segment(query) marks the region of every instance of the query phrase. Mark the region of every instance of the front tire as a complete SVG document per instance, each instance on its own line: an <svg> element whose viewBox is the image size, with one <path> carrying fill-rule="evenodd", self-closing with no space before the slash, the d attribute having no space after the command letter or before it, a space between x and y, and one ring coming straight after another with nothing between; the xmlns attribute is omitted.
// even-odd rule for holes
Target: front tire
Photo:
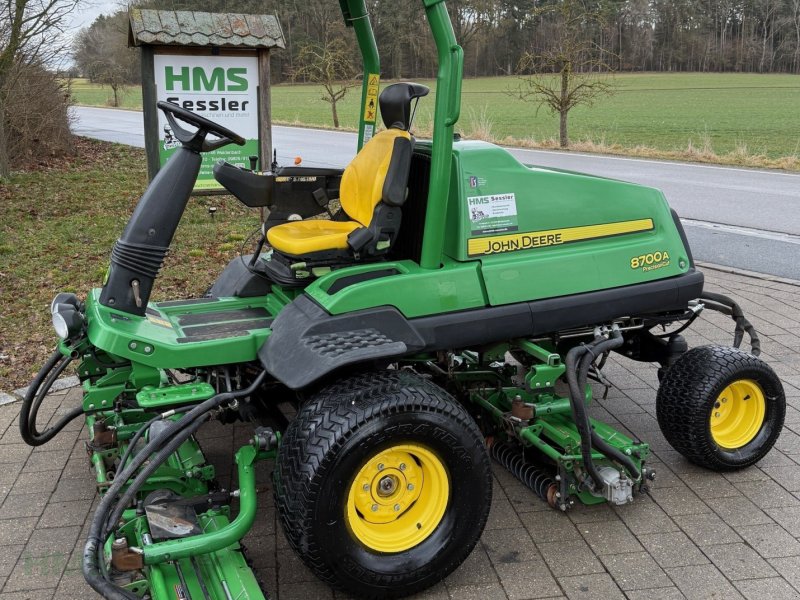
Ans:
<svg viewBox="0 0 800 600"><path fill-rule="evenodd" d="M322 390L303 406L285 433L277 459L275 497L284 531L293 549L319 578L353 595L370 598L399 597L419 592L444 578L468 557L483 532L491 502L491 469L482 436L469 414L444 390L414 374L402 371L388 371L358 375L338 382Z"/></svg>
<svg viewBox="0 0 800 600"><path fill-rule="evenodd" d="M719 346L702 346L688 351L668 370L661 382L657 397L657 416L660 428L668 442L691 462L716 471L728 471L744 468L761 460L773 447L783 427L786 408L785 396L780 380L771 368L761 360L739 349Z"/></svg>

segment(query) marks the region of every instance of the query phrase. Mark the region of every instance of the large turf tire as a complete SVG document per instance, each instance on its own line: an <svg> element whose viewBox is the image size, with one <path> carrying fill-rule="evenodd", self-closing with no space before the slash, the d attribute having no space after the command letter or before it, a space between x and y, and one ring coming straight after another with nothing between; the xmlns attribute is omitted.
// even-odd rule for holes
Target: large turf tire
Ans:
<svg viewBox="0 0 800 600"><path fill-rule="evenodd" d="M287 430L280 447L275 475L275 498L284 532L295 552L320 579L355 596L369 598L394 598L416 593L442 580L466 559L482 534L491 504L491 470L482 435L468 413L446 391L412 373L401 371L383 371L346 378L320 391L305 404ZM348 513L353 491L363 487L354 483L381 453L404 447L423 448L434 454L445 471L450 496L439 504L440 518L428 520L436 527L414 546L401 551L378 551L358 538ZM421 498L409 506L425 506Z"/></svg>
<svg viewBox="0 0 800 600"><path fill-rule="evenodd" d="M717 471L730 471L750 466L762 459L774 445L783 427L786 409L785 395L779 378L766 363L748 353L734 348L718 346L701 346L686 352L666 373L661 382L657 397L657 416L660 428L668 442L692 463ZM763 402L763 410L758 411L753 419L740 421L738 432L741 443L732 443L726 446L717 442L722 439L717 419L729 417L722 412L728 407L721 404L737 386L745 391L740 397L752 401ZM736 434L727 433L729 439L736 438Z"/></svg>

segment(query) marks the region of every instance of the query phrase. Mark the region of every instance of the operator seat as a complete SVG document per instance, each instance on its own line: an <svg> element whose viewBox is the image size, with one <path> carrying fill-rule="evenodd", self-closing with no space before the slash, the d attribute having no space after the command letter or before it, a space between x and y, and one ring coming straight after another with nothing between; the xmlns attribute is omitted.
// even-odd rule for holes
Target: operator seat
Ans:
<svg viewBox="0 0 800 600"><path fill-rule="evenodd" d="M361 150L343 172L340 189L340 200L342 211L330 220L307 220L291 222L273 227L267 232L267 240L273 249L271 258L264 265L269 277L280 284L301 284L310 277L337 267L360 261L376 260L387 253L397 237L401 220L401 208L406 199L409 173L414 140L410 132L417 101L429 93L429 87L413 83L396 83L385 88L379 97L380 111L386 130L375 135Z"/></svg>

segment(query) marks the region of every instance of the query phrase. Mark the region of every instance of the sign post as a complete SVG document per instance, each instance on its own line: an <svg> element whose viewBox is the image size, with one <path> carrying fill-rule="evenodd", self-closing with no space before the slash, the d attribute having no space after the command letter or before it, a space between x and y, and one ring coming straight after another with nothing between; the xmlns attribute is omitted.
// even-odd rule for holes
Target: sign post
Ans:
<svg viewBox="0 0 800 600"><path fill-rule="evenodd" d="M234 15L196 12L182 13L133 8L130 13L129 45L142 45L142 74L143 106L148 173L151 180L179 145L164 116L156 107L157 101L169 101L219 123L243 136L247 141L245 146L231 145L204 155L199 176L194 191L197 195L224 191L213 177L212 167L220 159L250 169L252 157L256 157L261 170L269 169L272 151L269 52L272 47L284 48L283 35L276 17L261 15Z"/></svg>

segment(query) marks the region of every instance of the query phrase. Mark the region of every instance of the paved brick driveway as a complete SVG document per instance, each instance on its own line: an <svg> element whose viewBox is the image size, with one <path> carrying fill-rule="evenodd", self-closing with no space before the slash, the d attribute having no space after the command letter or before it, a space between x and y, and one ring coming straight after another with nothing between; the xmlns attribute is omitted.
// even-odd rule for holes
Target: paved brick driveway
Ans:
<svg viewBox="0 0 800 600"><path fill-rule="evenodd" d="M715 288L740 300L762 336L763 356L784 380L789 405L785 431L772 453L756 467L724 476L693 467L672 450L659 432L655 416L656 369L624 361L610 361L606 371L616 388L593 408L593 414L652 443L655 454L654 466L658 475L651 497L640 497L629 507L577 507L565 515L548 508L501 468L495 467L495 492L490 519L480 544L460 569L420 598L471 600L547 598L652 600L680 598L800 598L800 371L800 287L707 270L708 289ZM0 567L0 599L68 600L96 597L83 582L79 569L82 545L95 495L93 479L82 445L81 425L75 424L48 445L33 451L20 441L16 421L18 405L0 406ZM269 482L269 467L260 471L260 518L245 542L265 587L279 600L342 598L317 581L293 555L277 525ZM200 435L207 457L217 465L222 482L230 478L233 450L250 436L247 428L210 425ZM688 335L691 345L730 342L733 323L716 315L699 320ZM55 393L48 409L52 412L79 402L76 390Z"/></svg>

